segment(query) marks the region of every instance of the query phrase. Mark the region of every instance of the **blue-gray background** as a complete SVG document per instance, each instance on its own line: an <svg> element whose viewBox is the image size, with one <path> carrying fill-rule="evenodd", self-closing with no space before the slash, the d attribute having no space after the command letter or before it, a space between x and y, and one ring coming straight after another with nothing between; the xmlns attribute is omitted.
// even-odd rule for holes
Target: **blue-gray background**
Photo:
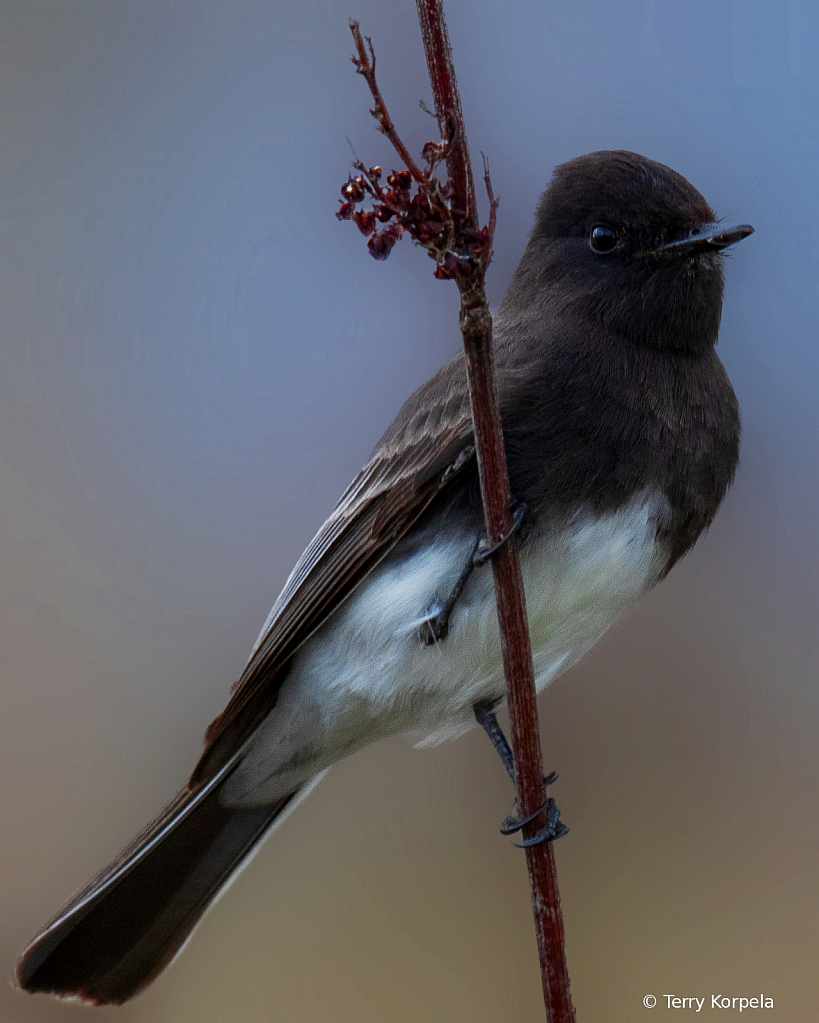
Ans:
<svg viewBox="0 0 819 1023"><path fill-rule="evenodd" d="M353 144L367 162L396 163L368 116L369 95L350 65L349 14L375 39L384 94L413 151L433 132L417 101L430 96L411 2L196 0L7 0L1 5L3 249L0 385L0 652L2 676L2 969L59 904L124 844L183 782L287 572L404 398L458 347L455 286L433 281L430 261L405 241L385 264L372 262L356 229L332 217ZM816 5L776 0L539 3L448 0L448 17L473 154L487 152L502 205L489 291L497 304L523 246L537 198L556 163L598 148L631 148L680 170L723 216L753 222L757 231L730 259L720 349L742 404L745 434L738 480L710 533L655 593L540 701L547 766L562 772L555 791L572 833L557 846L574 995L581 1021L631 1021L643 1015L642 997L671 995L771 995L777 1021L813 1019L817 997L817 478L817 172L819 109ZM123 1021L375 1021L540 1019L539 988L523 857L496 833L512 792L487 743L477 734L427 753L393 740L339 765L216 906L181 959L144 996L118 1013ZM79 1009L1 988L0 1017L13 1023L82 1019Z"/></svg>

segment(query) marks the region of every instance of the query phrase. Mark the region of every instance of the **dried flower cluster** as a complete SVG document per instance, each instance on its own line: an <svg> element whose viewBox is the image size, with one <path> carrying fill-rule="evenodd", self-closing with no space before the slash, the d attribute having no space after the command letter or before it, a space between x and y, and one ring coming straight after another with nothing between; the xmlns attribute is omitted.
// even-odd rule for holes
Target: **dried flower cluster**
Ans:
<svg viewBox="0 0 819 1023"><path fill-rule="evenodd" d="M434 276L440 279L454 279L464 260L485 258L489 248L489 229L483 226L467 243L463 251L455 251L453 245L453 216L447 200L449 191L447 183L441 184L430 172L412 193L413 178L409 170L394 171L386 178L386 188L381 185L382 169L378 166L367 168L357 159L353 165L359 173L355 178L351 175L341 188L342 200L336 215L339 220L353 220L367 240L368 250L375 259L386 260L393 247L405 232L418 244L424 247L437 264ZM429 141L422 151L430 156L429 166L432 170L445 146ZM372 202L372 209L356 208L359 204L368 200Z"/></svg>
<svg viewBox="0 0 819 1023"><path fill-rule="evenodd" d="M378 123L379 130L388 137L405 161L407 169L392 171L382 187L382 168L377 166L367 168L358 158L352 163L358 175L350 175L341 188L342 200L336 215L339 220L353 220L368 240L370 255L379 260L387 259L393 247L405 232L437 262L434 276L440 279L454 279L461 271L480 263L485 268L490 260L496 201L490 192L491 219L489 225L472 231L452 207L453 190L448 179L442 182L435 176L436 167L449 157L453 140L429 141L423 147L421 155L426 167L422 170L412 159L397 135L375 81L375 57L369 37L369 56L365 50L356 23L352 23L359 54L352 59L358 73L367 79L377 104L371 113ZM360 203L372 202L372 209L357 208Z"/></svg>

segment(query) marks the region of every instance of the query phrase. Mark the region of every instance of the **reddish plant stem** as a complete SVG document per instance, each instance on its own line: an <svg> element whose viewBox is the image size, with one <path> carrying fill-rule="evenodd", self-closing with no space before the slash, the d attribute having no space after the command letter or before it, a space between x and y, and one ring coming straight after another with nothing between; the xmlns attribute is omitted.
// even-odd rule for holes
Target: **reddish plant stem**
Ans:
<svg viewBox="0 0 819 1023"><path fill-rule="evenodd" d="M475 438L487 532L494 542L511 529L511 497L500 416L494 384L492 345L492 319L484 287L485 270L491 256L491 243L485 259L465 262L456 278L461 296L460 324L465 349ZM534 813L543 804L543 773L531 646L520 565L514 541L502 545L492 559L519 802L522 817ZM457 231L475 232L478 226L474 187L459 96L444 19L441 0L416 0L437 116L452 143L446 158ZM564 932L552 843L545 842L526 848L546 1012L549 1023L575 1023L564 949ZM524 838L533 837L545 824L541 813L523 829ZM490 200L490 233L494 230L496 203L486 171L485 177Z"/></svg>
<svg viewBox="0 0 819 1023"><path fill-rule="evenodd" d="M371 38L366 36L367 47L360 31L359 21L351 20L350 27L356 46L357 56L351 59L358 73L364 77L370 89L375 105L370 112L378 122L379 128L390 141L417 183L424 183L426 179L399 136L391 119L377 83L375 75L375 55Z"/></svg>
<svg viewBox="0 0 819 1023"><path fill-rule="evenodd" d="M418 14L435 104L435 111L442 139L447 140L450 144L447 160L448 179L453 191L452 209L457 229L466 229L470 233L475 233L479 226L473 176L467 148L463 115L441 0L416 0Z"/></svg>
<svg viewBox="0 0 819 1023"><path fill-rule="evenodd" d="M543 801L543 772L531 647L520 563L514 542L507 542L493 555L492 563L502 648L520 812L524 818L535 812ZM487 530L494 542L507 533L511 525L509 510L511 499L500 418L494 388L491 340L492 323L481 280L479 288L462 289L461 328L465 349L477 453ZM564 930L552 842L545 842L526 848L526 853L547 1020L551 1023L574 1023L575 1016L570 994L568 970L564 950ZM523 829L524 838L532 838L545 824L541 814Z"/></svg>
<svg viewBox="0 0 819 1023"><path fill-rule="evenodd" d="M440 218L444 236L420 241L439 264L435 276L455 277L461 296L460 324L464 343L475 438L487 534L496 543L511 530L510 490L501 423L494 383L492 345L492 319L485 291L485 272L491 260L497 207L485 159L484 176L490 208L489 226L480 230L463 117L440 0L416 0L442 143L425 146L426 174L412 161L391 120L375 79L375 55L369 38L364 42L357 22L350 23L357 51L352 63L367 82L376 105L371 112ZM524 838L533 838L544 826L542 768L532 656L521 571L516 546L514 542L501 544L492 561L510 716L520 814L525 817L536 815L523 829ZM542 843L526 848L545 1003L549 1023L575 1023L565 957L563 926L552 843ZM447 204L432 171L438 158L447 161ZM355 163L371 193L388 204L363 164Z"/></svg>
<svg viewBox="0 0 819 1023"><path fill-rule="evenodd" d="M448 208L441 198L436 182L431 179L434 166L431 162L426 175L413 160L394 126L377 82L375 71L375 55L371 38L366 36L366 46L360 30L360 23L351 18L349 25L356 46L357 56L351 59L358 74L362 75L367 83L375 104L370 113L377 120L379 129L390 141L414 179L421 187L428 197L432 207L439 213L447 229L445 243L450 244L454 225L452 216ZM378 188L378 198L389 206ZM365 170L363 163L359 169Z"/></svg>
<svg viewBox="0 0 819 1023"><path fill-rule="evenodd" d="M490 215L488 225L488 255L484 262L484 272L486 269L491 259L494 236L496 228L497 216L497 209L500 201L499 197L495 197L491 181L487 160L483 153L482 154L484 169L484 181L488 199L490 206Z"/></svg>

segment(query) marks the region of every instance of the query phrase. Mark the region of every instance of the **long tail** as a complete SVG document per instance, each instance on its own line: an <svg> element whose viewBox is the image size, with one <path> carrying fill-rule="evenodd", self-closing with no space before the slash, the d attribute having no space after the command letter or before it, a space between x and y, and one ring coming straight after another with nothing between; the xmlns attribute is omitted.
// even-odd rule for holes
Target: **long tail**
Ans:
<svg viewBox="0 0 819 1023"><path fill-rule="evenodd" d="M210 904L256 848L286 808L293 806L299 794L306 795L313 783L263 807L235 808L220 805L219 790L235 766L235 761L228 764L206 785L197 790L183 789L156 819L104 870L77 894L25 949L16 966L14 980L24 990L75 998L96 1005L123 1003L143 990L174 958Z"/></svg>

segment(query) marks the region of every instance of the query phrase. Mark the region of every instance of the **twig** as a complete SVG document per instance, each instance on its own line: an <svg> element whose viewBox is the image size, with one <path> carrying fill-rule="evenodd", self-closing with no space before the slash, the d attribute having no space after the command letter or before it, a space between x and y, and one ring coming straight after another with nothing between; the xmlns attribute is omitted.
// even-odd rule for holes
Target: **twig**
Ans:
<svg viewBox="0 0 819 1023"><path fill-rule="evenodd" d="M457 225L474 234L479 227L473 175L469 158L462 110L442 7L440 0L416 0L418 14L441 137L449 141L452 146L447 161L448 176L453 190L452 207Z"/></svg>
<svg viewBox="0 0 819 1023"><path fill-rule="evenodd" d="M492 560L519 798L522 818L532 814L541 806L543 773L531 647L520 566L515 543L504 543ZM500 416L493 381L492 320L484 288L485 267L480 259L472 272L456 277L461 294L461 328L465 348L483 501L488 535L495 540L506 534L511 525L509 510L511 499ZM477 230L475 196L462 113L441 0L416 0L439 125L445 117L453 141L447 163L454 192L453 206L465 209L464 225ZM539 843L526 849L546 1009L550 1023L567 1023L574 1020L564 948L564 934L552 843ZM497 206L485 164L485 180L490 203L488 246L490 254ZM544 824L540 815L524 829L524 838L533 837Z"/></svg>
<svg viewBox="0 0 819 1023"><path fill-rule="evenodd" d="M436 277L456 280L461 295L460 322L466 358L474 431L487 534L494 543L509 533L511 496L500 417L494 383L491 315L485 290L485 273L491 259L497 207L485 158L484 177L490 207L489 226L479 227L474 183L462 113L441 0L416 0L441 141L424 145L425 172L412 161L389 116L375 78L375 55L370 39L366 50L357 22L350 23L358 54L352 62L367 81L376 105L371 112L408 169L388 177L388 192L377 183L381 168L366 169L356 160L361 176L342 186L343 203L336 216L355 220L362 232L369 235L368 247L375 258L385 258L404 230L436 260ZM515 543L503 543L491 557L497 605L521 818L534 817L523 829L524 840L535 836L545 825L542 813L537 813L543 802L543 775L532 656L521 571ZM564 934L552 843L546 842L525 847L548 1023L575 1023L564 950ZM370 212L354 208L368 193L381 202ZM433 175L436 164L445 158L448 178L442 186ZM374 226L377 220L388 225L381 232ZM410 195L411 180L418 186L415 196Z"/></svg>
<svg viewBox="0 0 819 1023"><path fill-rule="evenodd" d="M496 227L497 217L497 209L500 201L500 197L495 197L493 190L486 156L481 152L484 169L484 181L490 206L490 214L488 226L488 240L490 252L491 252Z"/></svg>
<svg viewBox="0 0 819 1023"><path fill-rule="evenodd" d="M391 142L414 179L420 183L424 181L424 175L415 163L396 131L378 87L375 76L375 55L371 37L366 37L367 49L359 27L359 22L351 20L350 27L356 44L357 56L351 59L358 73L366 79L376 105L371 113L379 123L380 129Z"/></svg>

